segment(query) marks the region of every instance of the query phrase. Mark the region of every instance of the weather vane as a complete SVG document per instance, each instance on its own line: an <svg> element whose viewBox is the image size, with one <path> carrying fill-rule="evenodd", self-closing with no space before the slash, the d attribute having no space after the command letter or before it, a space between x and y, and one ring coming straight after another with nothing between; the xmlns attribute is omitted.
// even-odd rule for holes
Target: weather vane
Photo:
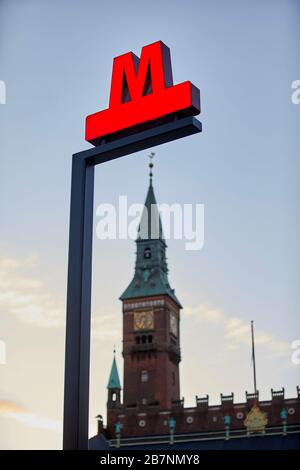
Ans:
<svg viewBox="0 0 300 470"><path fill-rule="evenodd" d="M149 159L149 164L150 172L149 174L151 182L152 180L152 175L153 177L152 169L154 165L153 163L153 159L155 155L155 152L151 151L152 152L148 155Z"/></svg>

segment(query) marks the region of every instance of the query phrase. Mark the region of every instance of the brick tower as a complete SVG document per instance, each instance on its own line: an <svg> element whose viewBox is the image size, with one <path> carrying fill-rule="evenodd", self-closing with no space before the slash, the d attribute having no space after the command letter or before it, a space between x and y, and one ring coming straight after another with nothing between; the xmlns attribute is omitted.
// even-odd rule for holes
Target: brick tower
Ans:
<svg viewBox="0 0 300 470"><path fill-rule="evenodd" d="M166 243L164 239L161 220L157 205L152 182L152 172L153 164L150 162L150 182L136 240L136 257L134 277L120 298L123 309L123 346L124 368L123 395L123 405L125 409L135 408L170 409L172 404L180 400L179 366L180 358L180 311L182 307L168 281L168 270L166 256ZM108 407L108 423L110 415ZM111 418L115 417L115 412L113 412Z"/></svg>
<svg viewBox="0 0 300 470"><path fill-rule="evenodd" d="M123 345L124 367L124 391L123 402L125 406L137 404L142 405L158 404L163 408L169 408L173 400L179 400L179 373L180 351L179 336L180 304L168 282L168 271L166 259L166 245L163 234L160 216L158 211L152 183L152 172L150 172L150 182L136 244L137 248L136 257L135 271L132 281L120 298L123 304Z"/></svg>

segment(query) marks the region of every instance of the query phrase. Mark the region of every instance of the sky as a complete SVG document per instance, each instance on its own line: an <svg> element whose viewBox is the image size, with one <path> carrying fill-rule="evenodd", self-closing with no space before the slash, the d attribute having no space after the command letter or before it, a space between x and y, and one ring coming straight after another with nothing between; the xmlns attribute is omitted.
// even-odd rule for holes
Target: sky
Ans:
<svg viewBox="0 0 300 470"><path fill-rule="evenodd" d="M195 396L209 395L211 404L220 403L220 393L234 393L236 402L245 400L245 390L252 391L250 320L255 322L258 390L262 399L270 399L270 389L285 387L286 396L295 397L300 365L293 364L291 343L300 338L299 311L300 302L299 185L300 106L291 103L292 82L300 78L299 51L300 3L295 0L242 0L158 1L0 0L0 79L6 84L6 104L0 104L0 197L1 217L0 252L0 344L5 347L6 357L0 365L0 449L56 449L62 446L63 379L71 154L91 147L84 139L85 116L108 107L112 62L115 56L133 50L138 56L143 45L161 40L171 48L174 84L189 80L201 89L203 133L156 147L153 182L158 203L205 204L205 241L202 250L187 251L183 240L168 240L169 280L183 306L181 321L182 361L180 365L181 393L189 407L195 403ZM121 304L118 298L133 276L135 246L132 240L99 240L94 229L90 401L90 436L96 433L96 414L105 414L106 387L115 344L117 363L122 378ZM119 195L127 195L129 203L144 203L148 184L148 152L144 151L97 167L95 179L95 212L100 203L117 204Z"/></svg>

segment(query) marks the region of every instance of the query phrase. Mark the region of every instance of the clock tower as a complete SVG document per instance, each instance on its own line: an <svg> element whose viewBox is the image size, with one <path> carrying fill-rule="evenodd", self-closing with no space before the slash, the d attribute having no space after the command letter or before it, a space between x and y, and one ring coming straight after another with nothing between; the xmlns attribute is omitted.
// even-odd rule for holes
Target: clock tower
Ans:
<svg viewBox="0 0 300 470"><path fill-rule="evenodd" d="M168 409L180 399L179 373L180 351L180 311L182 307L168 281L168 270L166 256L166 243L164 239L161 220L156 201L152 181L152 161L150 166L150 183L139 227L136 243L136 259L134 277L120 298L123 306L123 346L124 368L123 407L136 407L140 408L157 407L161 409Z"/></svg>

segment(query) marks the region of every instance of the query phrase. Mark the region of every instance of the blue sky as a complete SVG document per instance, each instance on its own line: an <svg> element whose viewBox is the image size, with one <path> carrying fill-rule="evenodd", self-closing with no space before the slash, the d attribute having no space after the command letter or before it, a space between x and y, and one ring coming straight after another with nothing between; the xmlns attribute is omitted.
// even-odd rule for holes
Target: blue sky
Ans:
<svg viewBox="0 0 300 470"><path fill-rule="evenodd" d="M129 1L74 1L0 0L0 79L6 82L7 103L0 106L1 275L3 292L11 292L1 301L0 338L7 344L7 364L0 366L0 399L9 401L12 409L0 417L0 434L3 447L61 447L60 427L62 404L65 304L71 158L72 153L91 147L84 140L85 116L107 107L113 57L132 50L139 56L142 46L158 40L164 41L171 49L174 83L191 80L201 91L203 133L155 149L154 186L158 202L205 204L205 246L200 252L187 252L182 241L169 241L168 253L171 283L184 307L182 315L182 340L183 360L181 370L182 393L192 405L195 395L209 394L216 403L220 394L234 391L238 400L252 386L247 326L253 318L261 343L257 346L258 386L264 398L269 398L269 388L285 386L288 395L294 396L300 368L292 365L288 348L292 341L299 338L299 276L300 272L299 223L299 179L300 107L291 103L291 82L300 78L299 55L300 3L292 0L234 1ZM105 389L114 343L118 347L118 364L121 369L121 308L118 297L131 279L134 262L134 244L130 241L101 241L94 239L93 319L91 394L91 434L95 429L92 417L105 410ZM148 182L147 151L97 167L95 183L95 207L102 202L116 203L119 195L127 195L130 202L144 202Z"/></svg>

